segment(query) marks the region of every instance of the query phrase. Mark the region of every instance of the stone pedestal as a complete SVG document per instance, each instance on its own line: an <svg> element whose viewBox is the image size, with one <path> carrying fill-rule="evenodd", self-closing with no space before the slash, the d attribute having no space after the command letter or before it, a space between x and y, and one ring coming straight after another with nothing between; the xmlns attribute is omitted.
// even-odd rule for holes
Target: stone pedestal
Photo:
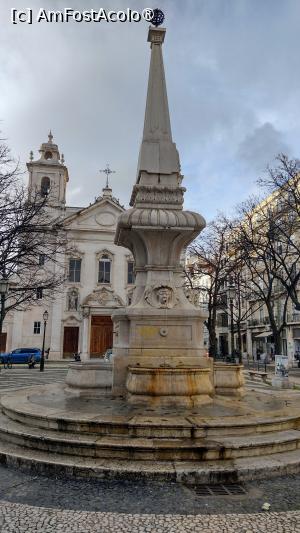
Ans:
<svg viewBox="0 0 300 533"><path fill-rule="evenodd" d="M214 378L215 394L233 397L242 397L244 394L244 384L245 382L243 372L243 365L234 364L218 363L214 363Z"/></svg>
<svg viewBox="0 0 300 533"><path fill-rule="evenodd" d="M74 394L75 392L79 396L92 397L111 392L112 378L112 363L95 360L91 360L84 362L74 362L69 365L67 376L65 381L66 385L66 390L70 390Z"/></svg>
<svg viewBox="0 0 300 533"><path fill-rule="evenodd" d="M173 404L189 406L210 402L210 397L213 393L213 360L205 356L202 339L203 325L204 316L187 302L186 307L180 310L172 309L165 311L149 309L143 311L133 306L114 313L112 317L117 327L113 328L118 332L114 342L113 394L127 396L130 403L145 403L148 397L148 403L165 405Z"/></svg>

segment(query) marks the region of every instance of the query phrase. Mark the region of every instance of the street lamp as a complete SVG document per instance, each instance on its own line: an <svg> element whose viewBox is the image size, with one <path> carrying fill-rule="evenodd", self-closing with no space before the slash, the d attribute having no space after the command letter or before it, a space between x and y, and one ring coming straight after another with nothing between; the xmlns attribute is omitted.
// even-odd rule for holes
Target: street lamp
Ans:
<svg viewBox="0 0 300 533"><path fill-rule="evenodd" d="M234 328L233 307L233 301L236 295L236 293L235 286L234 286L231 281L227 289L227 294L229 299L230 307L231 328L231 357L232 361L235 361L234 356Z"/></svg>
<svg viewBox="0 0 300 533"><path fill-rule="evenodd" d="M43 314L44 325L43 336L43 340L41 357L40 362L40 372L42 372L44 371L45 359L44 355L45 347L45 340L46 326L49 315L48 311L46 309Z"/></svg>
<svg viewBox="0 0 300 533"><path fill-rule="evenodd" d="M5 305L6 295L8 294L9 288L9 281L6 279L0 279L0 291L1 299L0 318L0 334L2 337L2 330L5 314ZM0 348L2 345L2 343L0 343ZM5 352L5 347L4 350Z"/></svg>

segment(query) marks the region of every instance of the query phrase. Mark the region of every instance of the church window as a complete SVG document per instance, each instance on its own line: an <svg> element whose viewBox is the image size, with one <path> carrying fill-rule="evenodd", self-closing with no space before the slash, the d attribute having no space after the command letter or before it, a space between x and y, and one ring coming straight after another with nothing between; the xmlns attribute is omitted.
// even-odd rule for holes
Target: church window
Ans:
<svg viewBox="0 0 300 533"><path fill-rule="evenodd" d="M50 178L45 176L45 177L42 178L41 183L41 194L44 198L45 197L49 194L50 188Z"/></svg>
<svg viewBox="0 0 300 533"><path fill-rule="evenodd" d="M132 261L128 261L127 266L127 284L134 284L135 280L134 266L134 262Z"/></svg>
<svg viewBox="0 0 300 533"><path fill-rule="evenodd" d="M36 334L40 334L41 332L41 322L39 321L35 321L34 324L33 333Z"/></svg>
<svg viewBox="0 0 300 533"><path fill-rule="evenodd" d="M69 281L72 282L80 282L81 272L81 259L70 259L69 262Z"/></svg>
<svg viewBox="0 0 300 533"><path fill-rule="evenodd" d="M52 159L52 152L50 151L46 151L45 154L45 159L47 160Z"/></svg>
<svg viewBox="0 0 300 533"><path fill-rule="evenodd" d="M40 254L39 257L39 266L43 266L45 263L45 254Z"/></svg>
<svg viewBox="0 0 300 533"><path fill-rule="evenodd" d="M43 297L43 289L39 287L39 288L36 289L36 298L38 299L42 299Z"/></svg>
<svg viewBox="0 0 300 533"><path fill-rule="evenodd" d="M99 266L98 283L104 283L109 284L111 281L111 259L107 256L109 255L103 255L100 260L99 262Z"/></svg>

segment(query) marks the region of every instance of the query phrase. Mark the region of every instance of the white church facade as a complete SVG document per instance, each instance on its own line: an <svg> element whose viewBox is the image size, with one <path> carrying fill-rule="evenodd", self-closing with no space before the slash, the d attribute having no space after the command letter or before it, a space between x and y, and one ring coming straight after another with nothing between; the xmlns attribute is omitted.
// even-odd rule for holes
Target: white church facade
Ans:
<svg viewBox="0 0 300 533"><path fill-rule="evenodd" d="M129 250L114 244L114 235L118 217L124 210L117 199L113 197L112 190L107 183L99 197L86 208L66 206L66 190L69 179L68 170L50 131L48 142L41 144L39 160L33 160L33 154L27 166L29 174L29 188L37 187L51 195L51 217L62 220L68 243L63 261L66 274L66 280L58 293L50 299L43 299L43 293L37 295L38 301L25 311L16 311L7 316L4 326L6 333L6 351L22 347L41 347L43 338L43 314L46 309L49 315L46 328L45 349L50 348L49 359L69 358L77 351L81 352L83 360L89 353L92 358L102 355L107 349L112 347L113 327L111 315L116 308L124 306L130 298L134 284L134 265Z"/></svg>

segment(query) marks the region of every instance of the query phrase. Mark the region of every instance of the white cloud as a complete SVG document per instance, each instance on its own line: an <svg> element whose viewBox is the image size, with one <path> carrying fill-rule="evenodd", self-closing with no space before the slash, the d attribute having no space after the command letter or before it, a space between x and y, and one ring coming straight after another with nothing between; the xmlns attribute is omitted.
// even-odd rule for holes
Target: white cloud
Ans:
<svg viewBox="0 0 300 533"><path fill-rule="evenodd" d="M160 5L165 12L167 32L164 48L165 65L173 134L179 149L187 186L186 207L195 208L209 217L222 208L228 209L252 189L260 166L277 153L279 147L290 147L291 156L299 156L297 141L300 136L300 75L298 45L300 22L300 2L296 0L225 0L161 0ZM53 24L13 25L9 23L11 1L2 0L0 8L0 95L0 113L1 127L14 152L25 163L32 148L37 155L38 146L46 139L50 126L69 167L70 180L68 197L70 202L76 199L74 191L81 189L80 203L87 204L100 194L105 178L97 171L108 163L117 171L112 178L113 191L122 203L128 204L135 173L143 122L150 51L147 41L147 23L129 24ZM116 9L149 7L138 0L107 0L101 5ZM97 0L70 0L68 7L82 9L99 8ZM66 6L63 0L43 0L43 8L55 10ZM25 7L23 0L14 0L15 8ZM41 7L39 0L30 0L31 8Z"/></svg>

